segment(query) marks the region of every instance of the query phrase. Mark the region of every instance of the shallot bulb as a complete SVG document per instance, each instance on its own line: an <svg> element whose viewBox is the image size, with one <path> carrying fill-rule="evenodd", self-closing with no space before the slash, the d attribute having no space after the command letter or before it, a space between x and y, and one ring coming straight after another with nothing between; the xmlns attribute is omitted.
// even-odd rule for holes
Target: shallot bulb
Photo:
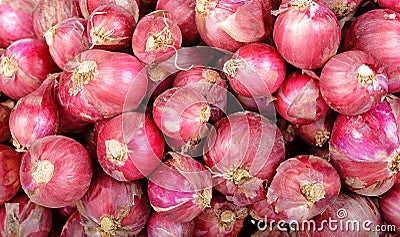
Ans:
<svg viewBox="0 0 400 237"><path fill-rule="evenodd" d="M398 112L400 107L400 99L391 95L373 109L363 114L356 116L348 116L339 114L336 120L332 131L330 143L330 158L348 188L356 193L369 196L376 196L381 195L389 190L397 180L397 174L400 169L400 117Z"/></svg>
<svg viewBox="0 0 400 237"><path fill-rule="evenodd" d="M377 3L378 3L380 7L393 10L394 11L400 12L400 2L396 0L373 0Z"/></svg>
<svg viewBox="0 0 400 237"><path fill-rule="evenodd" d="M12 148L4 144L0 144L0 201L0 205L8 201L16 195L19 190L21 185L20 186L19 172L21 161L21 155Z"/></svg>
<svg viewBox="0 0 400 237"><path fill-rule="evenodd" d="M149 176L148 192L150 203L154 210L166 218L178 222L187 222L192 220L202 212L206 208L210 206L212 195L212 182L211 173L205 169L203 165L189 156L177 153L169 153L172 159L169 159L153 173Z"/></svg>
<svg viewBox="0 0 400 237"><path fill-rule="evenodd" d="M1 103L0 104L0 142L4 142L9 139L9 138L11 134L9 126L9 120L12 109L15 105L15 102L9 99L8 100Z"/></svg>
<svg viewBox="0 0 400 237"><path fill-rule="evenodd" d="M56 65L53 61L49 52L48 46L44 43L36 39L23 39L16 41L9 46L1 57L0 68L0 90L9 97L16 100L36 90L46 78L48 74L56 72L58 69Z"/></svg>
<svg viewBox="0 0 400 237"><path fill-rule="evenodd" d="M322 70L320 78L320 88L322 96L329 106L336 111L342 114L351 115L357 115L368 111L380 103L386 95L388 91L388 78L384 68L374 57L362 51L356 50L345 52L334 56L326 63Z"/></svg>
<svg viewBox="0 0 400 237"><path fill-rule="evenodd" d="M131 44L132 36L136 22L133 16L130 12L123 7L119 5L113 4L105 5L96 8L91 14L87 26L88 37L91 48L96 48L108 50L120 50L128 48Z"/></svg>
<svg viewBox="0 0 400 237"><path fill-rule="evenodd" d="M77 207L82 219L81 223L84 227L85 233L88 237L107 236L134 236L140 232L145 226L150 213L150 209L147 196L143 193L140 181L124 182L119 182L109 176L102 171L98 170L95 174L88 191L77 203Z"/></svg>
<svg viewBox="0 0 400 237"><path fill-rule="evenodd" d="M396 229L396 232L400 233L400 220L398 216L400 212L399 213L400 201L400 184L398 181L388 192L381 196L379 200L380 209L384 218L387 223L391 225L395 225Z"/></svg>
<svg viewBox="0 0 400 237"><path fill-rule="evenodd" d="M80 215L78 211L75 211L69 218L63 227L62 230L60 237L72 237L70 236L79 237L85 237L87 236L84 231L84 227L81 224L82 220Z"/></svg>
<svg viewBox="0 0 400 237"><path fill-rule="evenodd" d="M36 237L47 237L50 231L52 224L52 214L51 209L38 205L33 202L24 194L19 194L10 201L1 206L0 207L0 232L4 237L13 236Z"/></svg>
<svg viewBox="0 0 400 237"><path fill-rule="evenodd" d="M276 168L284 159L285 150L283 138L277 126L268 119L256 113L250 112L237 112L219 120L216 124L205 142L204 151L204 161L206 165L212 171L215 189L225 195L228 200L239 206L244 206L255 202L265 198L265 193L264 188L266 184L270 183Z"/></svg>
<svg viewBox="0 0 400 237"><path fill-rule="evenodd" d="M66 109L70 111L74 116L90 122L94 122L115 116L123 112L132 110L137 108L146 94L147 84L147 77L142 65L136 57L123 53L92 49L81 53L66 65L60 79L59 88L60 97L64 104Z"/></svg>
<svg viewBox="0 0 400 237"><path fill-rule="evenodd" d="M282 4L278 11L279 15L274 26L273 37L277 50L287 62L300 69L314 69L322 67L331 57L335 55L339 47L341 37L340 26L335 14L324 4L320 1L306 0L292 0L286 4Z"/></svg>
<svg viewBox="0 0 400 237"><path fill-rule="evenodd" d="M341 188L340 177L332 165L327 161L319 157L310 155L301 155L289 159L280 164L272 181L267 193L267 202L271 207L273 211L271 218L282 220L286 222L295 221L303 221L314 217L321 213L333 203L338 196Z"/></svg>
<svg viewBox="0 0 400 237"><path fill-rule="evenodd" d="M70 138L58 135L52 135L36 140L27 152L22 157L22 162L20 170L20 178L22 187L32 201L40 205L53 208L57 208L72 205L82 197L88 189L92 178L92 165L91 160L87 151L80 143Z"/></svg>
<svg viewBox="0 0 400 237"><path fill-rule="evenodd" d="M84 18L88 20L90 16L95 9L103 5L111 4L115 4L119 5L123 7L130 12L131 15L134 16L135 21L137 22L139 18L139 0L126 0L122 1L118 0L100 0L102 1L96 0L78 0L79 2L80 9Z"/></svg>
<svg viewBox="0 0 400 237"><path fill-rule="evenodd" d="M194 229L194 221L184 222L176 222L176 221L164 218L164 217L156 212L154 212L149 219L147 225L147 237L169 237L173 236L188 237L192 237Z"/></svg>
<svg viewBox="0 0 400 237"><path fill-rule="evenodd" d="M58 128L58 120L59 118L57 106L53 95L53 91L55 80L50 76L37 90L22 98L18 102L11 112L9 122L12 139L13 139L13 143L18 150L23 150L30 147L36 140L49 135L54 135Z"/></svg>
<svg viewBox="0 0 400 237"><path fill-rule="evenodd" d="M272 9L271 0L250 0L246 1L242 0L238 1L229 0L225 1L207 0L196 0L196 25L202 39L207 45L223 49L234 52L246 43L261 42L272 33L272 16L270 12Z"/></svg>

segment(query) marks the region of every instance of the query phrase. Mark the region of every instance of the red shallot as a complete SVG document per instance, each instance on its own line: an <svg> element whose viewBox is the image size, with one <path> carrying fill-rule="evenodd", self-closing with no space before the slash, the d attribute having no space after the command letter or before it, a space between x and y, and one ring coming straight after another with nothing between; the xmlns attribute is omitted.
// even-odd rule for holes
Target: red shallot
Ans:
<svg viewBox="0 0 400 237"><path fill-rule="evenodd" d="M137 22L139 18L139 0L126 0L122 1L118 0L78 0L81 11L85 19L89 19L90 14L97 8L103 5L111 4L115 4L119 5L123 7L130 12L131 15L134 16L135 21Z"/></svg>
<svg viewBox="0 0 400 237"><path fill-rule="evenodd" d="M11 134L9 126L9 119L12 109L15 105L15 102L9 99L8 100L1 103L0 104L0 142L4 142L9 139L9 138Z"/></svg>
<svg viewBox="0 0 400 237"><path fill-rule="evenodd" d="M85 237L87 236L84 231L84 228L81 223L82 221L81 217L78 211L75 211L69 218L63 227L62 230L60 237L72 237L70 236L77 237Z"/></svg>
<svg viewBox="0 0 400 237"><path fill-rule="evenodd" d="M19 172L21 161L21 155L12 148L4 144L0 144L0 201L0 205L8 201L16 195L19 190L21 185L20 186Z"/></svg>
<svg viewBox="0 0 400 237"><path fill-rule="evenodd" d="M398 216L399 216L400 198L400 184L398 181L388 192L381 196L379 200L380 209L384 218L387 223L391 225L395 225L395 229L399 234L400 232L400 220Z"/></svg>
<svg viewBox="0 0 400 237"><path fill-rule="evenodd" d="M148 237L170 237L174 236L185 237L192 237L194 228L194 221L184 222L176 222L176 221L164 218L164 217L156 212L154 212L149 219L147 225L147 231Z"/></svg>

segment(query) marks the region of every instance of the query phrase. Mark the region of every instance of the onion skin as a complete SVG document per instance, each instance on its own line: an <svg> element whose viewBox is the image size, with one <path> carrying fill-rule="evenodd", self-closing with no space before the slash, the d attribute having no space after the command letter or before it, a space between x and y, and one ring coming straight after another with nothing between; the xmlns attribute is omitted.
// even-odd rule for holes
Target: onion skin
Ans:
<svg viewBox="0 0 400 237"><path fill-rule="evenodd" d="M145 226L150 213L150 209L147 196L142 191L142 186L139 181L125 182L119 182L99 170L94 174L94 178L87 193L77 203L77 207L82 219L81 223L84 227L85 233L88 237L101 236L134 236L140 232Z"/></svg>
<svg viewBox="0 0 400 237"><path fill-rule="evenodd" d="M364 51L370 54L380 61L384 66L389 78L389 82L388 87L389 93L393 93L400 92L400 66L399 62L400 48L400 36L398 33L400 29L400 13L398 13L388 9L375 9L367 12L356 18L356 20L351 24L344 41L345 50L356 49Z"/></svg>
<svg viewBox="0 0 400 237"><path fill-rule="evenodd" d="M308 220L323 212L327 207L333 203L338 196L341 189L340 178L337 172L329 162L319 157L310 155L301 155L289 159L280 164L272 181L267 193L267 203L272 206L273 214L267 218L283 220L289 222L293 220L298 221Z"/></svg>
<svg viewBox="0 0 400 237"><path fill-rule="evenodd" d="M84 195L88 189L92 176L92 164L88 153L84 147L76 141L70 138L58 135L54 135L38 139L22 157L22 161L20 171L20 178L22 187L32 201L40 205L52 208L57 208L72 205Z"/></svg>
<svg viewBox="0 0 400 237"><path fill-rule="evenodd" d="M400 230L400 221L398 217L398 213L400 200L400 184L396 183L393 187L392 189L391 189L383 195L381 197L379 200L380 209L384 218L387 223L391 225L395 225L396 229L396 230L399 234Z"/></svg>
<svg viewBox="0 0 400 237"><path fill-rule="evenodd" d="M2 92L12 99L16 100L36 90L46 78L48 74L56 72L58 69L56 65L53 61L49 53L48 46L44 43L36 39L23 39L16 41L9 46L1 57L0 72L0 88Z"/></svg>
<svg viewBox="0 0 400 237"><path fill-rule="evenodd" d="M33 27L33 18L32 16L36 3L34 0L14 0L12 1L2 1L0 4L0 33L1 31L0 40L0 48L6 48L15 41L26 38L35 38L35 33Z"/></svg>
<svg viewBox="0 0 400 237"><path fill-rule="evenodd" d="M1 205L13 198L19 190L21 185L20 186L19 172L21 161L21 155L12 148L4 144L0 144L0 175L1 179L0 184L0 205Z"/></svg>
<svg viewBox="0 0 400 237"><path fill-rule="evenodd" d="M137 108L146 94L147 84L147 77L145 73L141 73L143 67L137 58L127 54L123 53L92 49L81 53L66 65L60 79L59 90L60 96L67 109L75 116L89 122L94 122L115 116L125 111L129 111ZM110 91L116 93L110 94Z"/></svg>
<svg viewBox="0 0 400 237"><path fill-rule="evenodd" d="M161 162L164 152L164 142L163 137L156 125L152 120L150 116L144 114L133 112L128 112L113 118L107 122L101 130L97 139L97 154L100 164L105 172L118 181L126 181L137 180L149 175Z"/></svg>
<svg viewBox="0 0 400 237"><path fill-rule="evenodd" d="M398 162L399 156L400 117L399 113L400 99L391 95L373 109L363 114L356 116L347 116L339 114L336 120L332 131L330 143L330 156L331 160L347 187L351 190L359 194L370 196L378 196L388 191L397 180L396 175L399 169Z"/></svg>
<svg viewBox="0 0 400 237"><path fill-rule="evenodd" d="M396 0L373 0L377 3L378 3L380 7L393 10L393 11L400 12L400 2L399 2Z"/></svg>
<svg viewBox="0 0 400 237"><path fill-rule="evenodd" d="M44 36L49 47L49 51L52 58L59 68L63 69L66 63L71 60L80 53L84 51L89 49L90 45L88 39L86 29L87 21L81 18L68 18L55 25L45 32Z"/></svg>
<svg viewBox="0 0 400 237"><path fill-rule="evenodd" d="M352 115L357 115L366 112L380 103L386 95L388 91L388 78L385 70L375 58L367 53L357 50L345 52L334 56L326 63L322 70L320 78L320 90L324 99L330 107L341 114Z"/></svg>
<svg viewBox="0 0 400 237"><path fill-rule="evenodd" d="M169 237L173 236L188 237L192 237L193 235L194 225L194 221L185 222L181 223L182 222L177 222L165 218L161 215L156 212L154 212L149 219L147 225L147 237Z"/></svg>
<svg viewBox="0 0 400 237"><path fill-rule="evenodd" d="M319 1L305 0L292 0L287 4L283 4L278 11L280 14L277 19L274 26L273 37L277 50L287 62L300 69L316 69L322 67L331 57L335 55L339 47L341 37L340 26L335 14L325 5Z"/></svg>
<svg viewBox="0 0 400 237"><path fill-rule="evenodd" d="M224 71L228 76L229 83L237 94L247 97L258 97L263 96L267 97L278 90L284 80L286 73L286 67L285 62L276 49L269 45L262 43L253 43L240 47L231 60L228 60L224 65Z"/></svg>
<svg viewBox="0 0 400 237"><path fill-rule="evenodd" d="M197 28L203 41L209 46L223 49L234 52L246 43L261 42L272 33L272 16L270 12L272 9L271 0L233 1L229 0L225 1L205 0L196 0L196 22Z"/></svg>
<svg viewBox="0 0 400 237"><path fill-rule="evenodd" d="M86 237L84 230L84 227L80 224L82 220L81 221L81 217L78 211L75 211L68 219L63 228L62 227L62 231L60 237L68 237L72 236L77 237Z"/></svg>
<svg viewBox="0 0 400 237"><path fill-rule="evenodd" d="M130 47L132 36L136 22L134 18L130 13L130 12L123 7L119 5L113 4L105 5L96 8L91 14L87 26L88 37L91 48L95 48L107 50L121 50Z"/></svg>
<svg viewBox="0 0 400 237"><path fill-rule="evenodd" d="M202 212L205 208L210 206L212 195L212 182L211 173L205 169L203 165L189 156L182 154L170 152L171 159L164 162L165 165L160 166L149 178L148 188L148 192L150 203L154 210L165 218L179 222L188 222L192 220Z"/></svg>
<svg viewBox="0 0 400 237"><path fill-rule="evenodd" d="M97 8L103 5L111 4L115 4L119 5L123 7L130 12L131 15L134 16L135 21L137 22L139 18L139 1L131 0L119 1L121 0L100 0L102 1L96 0L78 0L79 2L80 9L85 19L89 19L90 16L93 11Z"/></svg>
<svg viewBox="0 0 400 237"><path fill-rule="evenodd" d="M324 117L329 110L329 107L324 100L321 94L318 80L315 79L310 76L297 71L295 71L286 77L286 78L276 95L276 100L274 101L275 107L279 114L285 119L294 124L299 125L310 124Z"/></svg>
<svg viewBox="0 0 400 237"><path fill-rule="evenodd" d="M9 124L13 142L18 150L22 150L31 146L36 140L49 135L53 135L57 132L59 118L57 106L53 94L53 90L55 81L54 78L49 78L36 90L28 95L18 100L10 115Z"/></svg>
<svg viewBox="0 0 400 237"><path fill-rule="evenodd" d="M10 201L4 205L0 207L0 233L6 233L4 236L44 237L46 237L49 235L52 224L52 214L51 209L38 205L31 201L27 196L23 194L19 194Z"/></svg>
<svg viewBox="0 0 400 237"><path fill-rule="evenodd" d="M207 139L203 151L205 155L203 158L206 165L212 171L214 178L215 189L225 195L228 201L232 201L235 205L244 206L259 201L265 197L264 185L269 185L276 168L284 159L285 150L283 138L277 126L266 118L258 114L248 111L231 114L217 122Z"/></svg>

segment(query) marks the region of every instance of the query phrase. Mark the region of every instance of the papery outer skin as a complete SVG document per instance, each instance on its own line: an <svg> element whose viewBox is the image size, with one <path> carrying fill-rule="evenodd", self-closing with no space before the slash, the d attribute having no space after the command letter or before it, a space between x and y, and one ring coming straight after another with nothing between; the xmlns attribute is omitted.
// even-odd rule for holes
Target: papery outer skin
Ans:
<svg viewBox="0 0 400 237"><path fill-rule="evenodd" d="M315 122L325 116L329 110L329 107L324 100L320 92L319 81L311 77L298 71L297 71L287 76L281 87L279 89L276 95L276 99L274 102L276 109L281 116L293 124L307 124Z"/></svg>
<svg viewBox="0 0 400 237"><path fill-rule="evenodd" d="M0 144L0 181L0 205L8 201L16 195L20 188L19 169L21 162L21 155L12 148L4 144Z"/></svg>
<svg viewBox="0 0 400 237"><path fill-rule="evenodd" d="M8 237L14 236L35 237L47 237L50 231L52 224L52 216L51 209L38 205L32 202L26 195L21 193L8 202L4 205L0 206L0 235Z"/></svg>
<svg viewBox="0 0 400 237"><path fill-rule="evenodd" d="M196 0L196 25L202 39L206 44L210 46L224 49L233 52L237 50L246 43L261 42L269 35L272 33L272 16L270 12L272 8L270 0L233 1L228 0L218 1L206 1Z"/></svg>
<svg viewBox="0 0 400 237"><path fill-rule="evenodd" d="M91 14L88 21L87 28L89 42L92 48L102 49L107 50L121 50L130 47L132 36L136 22L133 15L130 14L130 12L120 5L112 4L101 6L95 9ZM107 33L107 38L111 38L109 42L105 42L101 44L96 42L95 37L92 35L94 31L103 31L108 32L112 32L109 36Z"/></svg>
<svg viewBox="0 0 400 237"><path fill-rule="evenodd" d="M180 140L186 143L192 139L195 139L199 136L207 121L202 121L202 110L209 106L204 96L198 91L183 87L182 88L176 87L163 92L155 100L153 106L153 118L159 129L167 136L176 140Z"/></svg>
<svg viewBox="0 0 400 237"><path fill-rule="evenodd" d="M227 196L228 200L239 206L244 206L258 201L265 198L265 194L264 185L270 183L276 168L284 159L285 150L283 138L278 128L270 120L255 113L246 111L232 114L218 121L211 132L207 139L203 150L205 154L203 158L206 166L212 170L214 177L213 181L216 190ZM230 173L230 169L236 169L241 167L249 172L249 181L245 178L241 179L238 183L220 176Z"/></svg>
<svg viewBox="0 0 400 237"><path fill-rule="evenodd" d="M117 4L124 7L127 10L133 15L136 22L138 21L139 15L139 0L135 1L136 0L126 0L122 1L118 0L104 0L100 1L96 0L78 0L79 2L79 6L83 16L85 19L89 19L90 14L98 7L102 5L113 4Z"/></svg>
<svg viewBox="0 0 400 237"><path fill-rule="evenodd" d="M296 231L295 236L302 237L314 237L337 236L360 237L374 237L383 236L384 232L375 231L383 224L383 220L379 212L378 208L370 198L352 193L341 192L333 204L330 205L322 214L317 216L313 220L317 229L315 231L313 230L313 226L307 226L301 231ZM343 223L343 228L329 228L327 223L330 219L332 223ZM318 229L321 225L327 228ZM309 232L307 228L312 229ZM359 230L356 229L358 224Z"/></svg>
<svg viewBox="0 0 400 237"><path fill-rule="evenodd" d="M178 25L172 20L170 18L167 12L163 13L162 11L160 12L155 12L152 14L147 15L141 18L135 28L132 38L132 49L134 54L139 60L145 64L157 63L166 60L174 54L176 50L180 48L182 43L182 34L180 29ZM170 45L164 49L158 49L154 51L146 51L146 43L150 36L159 34L168 24L168 28L172 36L172 45ZM165 36L165 33L161 34Z"/></svg>
<svg viewBox="0 0 400 237"><path fill-rule="evenodd" d="M376 2L383 8L391 9L391 10L395 11L400 12L400 2L399 2L396 0L373 0Z"/></svg>
<svg viewBox="0 0 400 237"><path fill-rule="evenodd" d="M99 236L105 233L101 231L100 222L101 217L106 214L110 215L121 220L121 226L117 229L116 236L133 236L139 233L145 226L151 210L148 201L148 197L142 192L142 185L139 181L125 182L119 182L109 176L100 170L98 170L94 173L94 177L88 191L77 203L77 207L85 227L85 234L90 237ZM124 231L125 227L127 231Z"/></svg>
<svg viewBox="0 0 400 237"><path fill-rule="evenodd" d="M60 79L59 90L61 100L64 101L66 108L75 116L89 122L94 122L112 117L126 111L132 110L138 107L145 95L147 87L147 76L142 71L143 67L137 58L127 54L123 53L92 49L81 53L66 65ZM97 65L97 71L94 76L94 78L90 83L82 85L80 91L75 95L71 95L69 90L73 87L73 83L71 79L73 75L73 71L78 69L80 63L86 61L95 61Z"/></svg>
<svg viewBox="0 0 400 237"><path fill-rule="evenodd" d="M20 99L11 112L9 123L11 133L13 140L18 142L19 146L25 148L29 148L36 140L49 135L53 135L57 132L59 118L57 106L54 100L53 93L53 89L55 81L54 79L46 79L38 89L26 96Z"/></svg>
<svg viewBox="0 0 400 237"><path fill-rule="evenodd" d="M7 57L9 58L14 57L18 65L18 69L15 76L7 77L0 72L0 90L9 97L16 100L36 90L46 78L49 73L57 72L58 68L51 58L48 47L45 43L35 39L21 39L11 44L6 50L2 56L2 58Z"/></svg>
<svg viewBox="0 0 400 237"><path fill-rule="evenodd" d="M33 28L33 20L32 15L34 8L36 4L33 0L16 0L12 1L3 1L0 4L0 46L2 48L6 48L15 41L26 38L35 38L35 34Z"/></svg>
<svg viewBox="0 0 400 237"><path fill-rule="evenodd" d="M362 51L356 50L344 52L333 57L326 63L322 70L319 83L321 93L324 99L329 106L336 111L342 114L351 115L357 115L366 112L380 103L386 95L388 91L388 78L384 67L372 56ZM363 85L358 78L358 69L363 65L365 65L371 69L375 75L372 84Z"/></svg>
<svg viewBox="0 0 400 237"><path fill-rule="evenodd" d="M276 218L288 222L293 220L298 221L308 220L323 212L327 207L333 203L338 196L341 188L340 177L332 165L327 161L319 157L310 155L300 155L282 162L277 169L267 193L267 202L272 208L273 212L272 219ZM308 201L301 191L301 186L314 183L321 184L325 192L322 198L312 203Z"/></svg>
<svg viewBox="0 0 400 237"><path fill-rule="evenodd" d="M391 10L385 9L375 9L367 12L356 18L356 19L351 25L346 35L344 42L344 46L346 50L355 49L361 50L369 53L381 62L384 66L389 78L388 85L389 94L390 93L400 92L400 64L398 63L400 59L400 34L398 33L400 30L400 14Z"/></svg>
<svg viewBox="0 0 400 237"><path fill-rule="evenodd" d="M188 237L192 237L193 235L194 225L194 221L185 222L181 223L180 222L176 222L172 220L164 218L164 217L156 212L153 212L148 221L147 226L147 233L148 237L168 237L173 236Z"/></svg>
<svg viewBox="0 0 400 237"><path fill-rule="evenodd" d="M20 172L20 179L22 188L32 201L40 205L53 208L57 208L72 205L85 194L89 187L93 173L91 160L88 153L84 147L76 141L67 137L59 135L53 135L39 139L30 147L29 151L23 154ZM54 172L49 182L45 183L37 183L32 175L33 169L37 162L48 160L54 165Z"/></svg>
<svg viewBox="0 0 400 237"><path fill-rule="evenodd" d="M197 201L197 198L203 193L207 193L209 199L211 200L212 181L211 174L202 164L189 156L177 153L168 153L173 157L163 163L165 164L161 166L149 176L148 191L149 198L152 208L165 218L179 222L187 222L192 220L202 212L206 207Z"/></svg>
<svg viewBox="0 0 400 237"><path fill-rule="evenodd" d="M368 112L357 116L351 116L339 115L336 120L333 128L330 143L330 154L331 160L340 175L342 179L349 189L359 194L370 196L377 196L382 194L389 190L397 180L396 173L389 169L392 155L399 154L399 140L400 128L399 124L400 118L399 111L400 101L397 97L391 96L386 98L383 102Z"/></svg>
<svg viewBox="0 0 400 237"><path fill-rule="evenodd" d="M384 218L387 223L391 225L395 225L396 229L396 230L399 234L400 230L400 220L398 216L399 212L400 194L400 185L398 181L393 187L392 189L391 189L383 195L380 197L379 202L380 209Z"/></svg>
<svg viewBox="0 0 400 237"><path fill-rule="evenodd" d="M297 11L294 7L290 7L290 2L286 5L281 5L282 11L279 15L275 23L273 33L273 37L277 50L286 61L296 67L302 69L316 69L322 67L330 58L336 54L340 43L341 35L339 23L334 13L325 5L319 1L317 2L311 1L312 7Z"/></svg>
<svg viewBox="0 0 400 237"><path fill-rule="evenodd" d="M37 4L33 13L33 27L36 35L39 40L45 41L44 34L49 28L68 18L79 17L81 16L78 0L60 0L56 1L48 0L40 0Z"/></svg>
<svg viewBox="0 0 400 237"><path fill-rule="evenodd" d="M72 236L77 237L85 237L88 235L85 235L84 231L84 227L79 223L82 221L80 215L78 211L75 211L69 218L62 229L62 231L60 237L68 237Z"/></svg>
<svg viewBox="0 0 400 237"><path fill-rule="evenodd" d="M162 135L149 115L133 112L127 112L112 119L106 123L100 132L97 141L97 154L100 164L105 172L115 179L121 181L126 181L137 180L149 175L161 162L164 152L164 141ZM107 148L106 141L115 140L127 146L127 152L128 159L124 162L117 162L110 159L107 154Z"/></svg>
<svg viewBox="0 0 400 237"><path fill-rule="evenodd" d="M239 233L243 227L245 218L248 214L247 207L239 207L228 201L223 196L219 195L214 195L211 203L211 207L205 210L198 216L194 220L195 224L195 228L193 236L212 237L216 236L227 237L236 237ZM234 213L235 217L233 221L233 224L230 223L226 225L232 224L232 227L226 227L226 229L220 228L219 222L223 222L221 215L224 211L231 211Z"/></svg>
<svg viewBox="0 0 400 237"><path fill-rule="evenodd" d="M194 45L200 42L201 40L200 36L197 29L195 19L195 10L196 0L182 0L178 1L162 0L158 0L157 3L156 10L165 10L169 12L171 19L178 25L181 30L182 36L182 40L184 45Z"/></svg>
<svg viewBox="0 0 400 237"><path fill-rule="evenodd" d="M90 45L88 39L86 29L87 24L87 20L80 18L69 18L60 22L54 26L55 31L53 39L49 42L46 41L49 47L49 51L52 58L59 68L64 69L65 64L71 60L80 53L84 51L89 49Z"/></svg>
<svg viewBox="0 0 400 237"><path fill-rule="evenodd" d="M285 62L276 49L269 45L262 43L253 43L240 47L232 58L232 59L243 60L236 71L236 76L228 75L228 80L234 91L240 95L247 97L258 97L263 96L267 97L278 90L284 80L286 73L286 67Z"/></svg>

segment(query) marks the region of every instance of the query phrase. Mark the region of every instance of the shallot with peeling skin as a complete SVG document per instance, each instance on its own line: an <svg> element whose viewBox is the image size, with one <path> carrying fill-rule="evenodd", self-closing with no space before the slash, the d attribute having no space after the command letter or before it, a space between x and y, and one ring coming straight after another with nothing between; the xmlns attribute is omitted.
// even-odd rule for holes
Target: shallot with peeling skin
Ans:
<svg viewBox="0 0 400 237"><path fill-rule="evenodd" d="M104 236L119 236L123 237L134 236L144 229L151 210L149 206L147 195L142 190L142 185L139 181L121 182L115 180L100 170L97 170L92 181L88 191L77 203L77 207L81 217L81 223L84 227L85 232L85 236L91 237Z"/></svg>
<svg viewBox="0 0 400 237"><path fill-rule="evenodd" d="M399 216L400 198L400 184L398 181L393 187L392 189L391 189L383 195L380 197L379 202L380 209L384 218L387 223L391 225L395 225L395 229L399 234L400 230L400 220L398 216Z"/></svg>
<svg viewBox="0 0 400 237"><path fill-rule="evenodd" d="M215 189L225 195L228 200L239 206L244 206L256 202L265 198L265 185L269 184L275 172L276 167L284 160L285 150L283 138L277 126L268 119L256 113L246 111L234 113L222 119L217 122L207 138L204 148L204 158L205 165L212 171Z"/></svg>
<svg viewBox="0 0 400 237"><path fill-rule="evenodd" d="M0 201L0 205L8 201L14 197L20 189L20 185L19 172L21 161L21 155L12 148L4 144L0 144Z"/></svg>
<svg viewBox="0 0 400 237"><path fill-rule="evenodd" d="M387 96L384 101L374 108L367 112L356 116L348 116L339 114L335 122L332 132L330 142L330 157L333 164L341 176L343 181L349 189L359 194L370 196L378 196L383 194L389 190L397 181L397 174L400 169L400 117L399 113L400 103L400 99L394 96Z"/></svg>
<svg viewBox="0 0 400 237"><path fill-rule="evenodd" d="M80 215L78 211L75 211L69 218L63 227L62 230L60 237L72 237L70 236L79 237L85 237L87 236L84 231L84 227L81 224L82 220Z"/></svg>
<svg viewBox="0 0 400 237"><path fill-rule="evenodd" d="M164 217L156 212L153 212L147 223L147 237L171 237L175 236L184 237L192 237L194 229L194 221L184 222L176 222L176 221L164 218Z"/></svg>
<svg viewBox="0 0 400 237"><path fill-rule="evenodd" d="M212 196L212 182L211 173L205 169L203 165L189 156L182 154L169 152L170 159L166 160L158 169L149 176L148 192L150 203L154 210L164 217L177 222L187 222L192 220L202 212L206 208L210 207Z"/></svg>
<svg viewBox="0 0 400 237"><path fill-rule="evenodd" d="M282 162L276 171L277 173L273 178L270 186L267 192L267 202L273 210L272 216L267 216L274 218L290 223L290 221L301 221L308 220L320 214L333 203L338 196L341 188L340 177L332 165L327 161L319 157L310 155L300 155Z"/></svg>
<svg viewBox="0 0 400 237"><path fill-rule="evenodd" d="M96 0L78 0L79 2L80 9L84 18L88 20L90 16L93 11L97 8L103 5L112 4L116 4L123 7L124 8L129 11L132 16L134 16L135 21L137 22L139 18L139 0L135 1L136 0L126 0L122 1L118 0L100 0L102 1Z"/></svg>

